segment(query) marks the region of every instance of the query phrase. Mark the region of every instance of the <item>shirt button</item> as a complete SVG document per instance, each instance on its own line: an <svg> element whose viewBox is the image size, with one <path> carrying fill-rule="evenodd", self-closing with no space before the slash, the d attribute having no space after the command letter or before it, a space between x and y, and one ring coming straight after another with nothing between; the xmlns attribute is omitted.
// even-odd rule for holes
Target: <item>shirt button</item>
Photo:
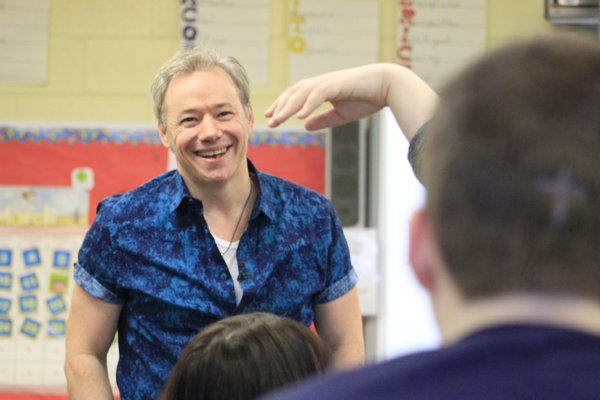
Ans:
<svg viewBox="0 0 600 400"><path fill-rule="evenodd" d="M228 275L224 272L220 273L220 278L221 280L225 280L228 279Z"/></svg>

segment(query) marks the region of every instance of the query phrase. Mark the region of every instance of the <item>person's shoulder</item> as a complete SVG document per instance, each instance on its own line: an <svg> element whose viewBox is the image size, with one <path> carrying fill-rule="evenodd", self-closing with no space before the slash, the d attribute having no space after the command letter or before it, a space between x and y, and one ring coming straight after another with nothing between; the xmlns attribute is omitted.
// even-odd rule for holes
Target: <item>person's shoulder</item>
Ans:
<svg viewBox="0 0 600 400"><path fill-rule="evenodd" d="M315 398L326 400L368 399L389 400L400 398L407 400L442 398L471 399L509 399L540 398L547 399L564 398L597 399L597 384L600 369L597 357L593 356L600 345L600 338L583 332L554 327L518 325L502 325L489 327L472 333L451 345L399 357L363 368L331 375L316 379L272 395L267 400L295 400ZM547 376L561 376L566 379L547 380ZM514 385L515 382L527 382L527 385Z"/></svg>
<svg viewBox="0 0 600 400"><path fill-rule="evenodd" d="M261 186L261 190L269 195L273 198L278 198L283 199L289 203L307 204L307 201L313 204L329 205L330 201L325 196L325 195L314 190L291 181L261 171L258 175Z"/></svg>
<svg viewBox="0 0 600 400"><path fill-rule="evenodd" d="M398 392L408 395L412 394L412 384L411 379L415 378L415 371L420 370L430 375L427 371L412 366L413 356L404 356L361 368L335 373L303 382L302 384L272 394L263 400L296 400L314 398L329 400L377 399L384 400L398 398Z"/></svg>
<svg viewBox="0 0 600 400"><path fill-rule="evenodd" d="M261 197L260 203L262 208L269 214L278 219L287 220L293 220L297 224L313 225L313 227L322 226L329 226L332 220L337 214L331 201L322 194L293 182L262 172L259 176Z"/></svg>
<svg viewBox="0 0 600 400"><path fill-rule="evenodd" d="M156 207L160 207L166 201L168 201L168 196L177 190L177 173L174 171L168 171L151 179L132 189L121 193L111 195L103 199L98 206L98 212L104 214L120 215L123 216L132 213L138 213L142 207L147 210Z"/></svg>

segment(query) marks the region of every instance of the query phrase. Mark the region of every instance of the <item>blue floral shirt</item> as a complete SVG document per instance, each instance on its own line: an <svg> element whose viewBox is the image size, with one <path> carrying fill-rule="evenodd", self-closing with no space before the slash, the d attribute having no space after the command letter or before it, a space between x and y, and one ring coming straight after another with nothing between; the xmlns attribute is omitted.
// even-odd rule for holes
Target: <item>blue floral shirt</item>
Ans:
<svg viewBox="0 0 600 400"><path fill-rule="evenodd" d="M267 311L292 318L308 325L314 320L314 305L331 301L348 292L357 282L340 222L331 203L322 195L276 177L260 172L249 162L249 169L258 177L259 191L247 229L240 241L237 253L243 295L240 305L236 306L234 287L230 274L204 219L202 203L191 196L178 171L167 172L129 192L107 198L100 203L96 218L85 237L75 269L75 281L94 297L123 306L118 328L120 358L117 369L117 383L123 399L150 399L156 397L183 347L189 339L209 324L226 316L254 311Z"/></svg>

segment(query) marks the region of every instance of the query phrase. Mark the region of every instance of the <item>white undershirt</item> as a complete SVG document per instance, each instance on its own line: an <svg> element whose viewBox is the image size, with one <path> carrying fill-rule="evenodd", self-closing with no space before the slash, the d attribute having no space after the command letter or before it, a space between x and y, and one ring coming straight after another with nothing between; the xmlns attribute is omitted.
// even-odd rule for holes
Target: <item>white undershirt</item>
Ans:
<svg viewBox="0 0 600 400"><path fill-rule="evenodd" d="M229 270L232 279L235 292L236 305L239 305L243 294L243 290L241 285L238 280L239 272L237 257L236 258L239 241L231 242L222 239L214 235L212 235L222 256Z"/></svg>

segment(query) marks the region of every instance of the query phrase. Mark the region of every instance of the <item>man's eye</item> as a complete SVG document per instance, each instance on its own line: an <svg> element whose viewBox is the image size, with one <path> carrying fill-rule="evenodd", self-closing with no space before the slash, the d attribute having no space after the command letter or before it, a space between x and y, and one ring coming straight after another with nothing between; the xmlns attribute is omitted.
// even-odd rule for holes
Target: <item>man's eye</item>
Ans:
<svg viewBox="0 0 600 400"><path fill-rule="evenodd" d="M217 115L221 118L227 118L231 116L232 114L233 116L233 112L229 111L225 111L221 112Z"/></svg>
<svg viewBox="0 0 600 400"><path fill-rule="evenodd" d="M185 117L187 118L183 118L180 122L181 125L188 125L193 124L196 120L196 118L194 117Z"/></svg>

